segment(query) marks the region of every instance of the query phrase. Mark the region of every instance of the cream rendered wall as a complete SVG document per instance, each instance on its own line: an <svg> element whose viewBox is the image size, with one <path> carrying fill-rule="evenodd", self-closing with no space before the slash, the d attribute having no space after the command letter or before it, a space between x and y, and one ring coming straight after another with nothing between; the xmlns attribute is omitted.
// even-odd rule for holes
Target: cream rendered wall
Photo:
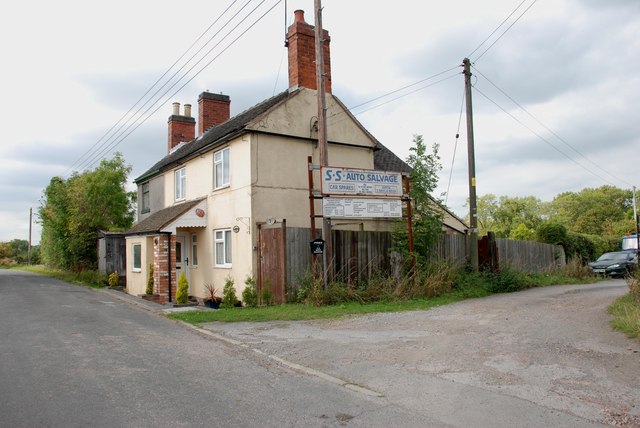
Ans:
<svg viewBox="0 0 640 428"><path fill-rule="evenodd" d="M215 148L214 153L229 146L230 186L212 191L213 186L211 181L208 203L208 226L206 235L203 239L206 243L202 252L202 257L207 259L199 262L201 264L208 263L207 271L211 273L210 278L215 285L221 295L225 280L229 277L233 279L238 298L245 286L244 282L247 276L253 276L254 254L254 233L251 226L255 223L251 210L252 184L251 165L251 140L248 134L231 141L227 145ZM232 229L237 225L240 231L231 233L232 261L232 267L228 268L215 266L214 241L214 231L221 229ZM213 151L211 157L211 168L213 168Z"/></svg>
<svg viewBox="0 0 640 428"><path fill-rule="evenodd" d="M291 98L273 111L257 120L250 126L258 132L252 135L253 191L253 215L256 221L265 221L267 217L286 218L288 227L309 227L310 221L309 214L307 157L312 156L314 164L319 164L319 153L316 142L317 134L310 127L317 115L316 91L303 88L299 94ZM366 169L374 169L373 149L375 142L345 111L333 97L329 96L327 100L329 124L328 139L335 144L330 144L328 153L329 165ZM314 171L314 189L320 189L320 171ZM291 134L301 138L292 138L280 135L269 135L269 133ZM321 203L318 199L315 203L316 213L321 213Z"/></svg>
<svg viewBox="0 0 640 428"><path fill-rule="evenodd" d="M173 205L180 202L175 200L175 172L184 167L186 172L186 185L185 200L192 200L207 196L210 192L213 186L213 154L209 152L190 160L184 164L174 168L164 173L164 193L165 207Z"/></svg>
<svg viewBox="0 0 640 428"><path fill-rule="evenodd" d="M249 124L248 129L264 132L289 135L304 138L310 138L317 139L317 134L312 128L313 123L317 118L317 92L303 87L298 94L290 98L276 109ZM328 140L335 142L367 147L373 147L375 143L369 134L356 124L353 119L333 96L328 94L326 98ZM373 165L373 158L370 164Z"/></svg>
<svg viewBox="0 0 640 428"><path fill-rule="evenodd" d="M153 237L141 236L126 236L127 286L127 293L133 295L138 295L145 294L147 281L149 272L149 266L153 261ZM138 273L133 271L133 251L132 249L134 244L141 244L141 269Z"/></svg>

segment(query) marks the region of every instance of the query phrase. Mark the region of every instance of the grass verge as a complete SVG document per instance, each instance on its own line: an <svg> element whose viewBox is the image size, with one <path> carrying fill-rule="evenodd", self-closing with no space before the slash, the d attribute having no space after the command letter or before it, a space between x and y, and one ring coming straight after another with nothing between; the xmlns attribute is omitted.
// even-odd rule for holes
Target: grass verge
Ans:
<svg viewBox="0 0 640 428"><path fill-rule="evenodd" d="M31 265L29 266L19 266L11 267L12 270L20 270L29 272L48 276L67 282L77 285L86 286L92 288L105 288L106 284L106 276L102 275L95 271L69 272L50 269L42 265Z"/></svg>
<svg viewBox="0 0 640 428"><path fill-rule="evenodd" d="M431 298L415 299L406 301L388 302L382 302L363 304L356 302L348 302L340 304L323 306L315 306L298 303L275 306L251 308L230 308L211 311L204 311L184 312L168 314L169 318L181 320L195 325L210 322L260 322L280 320L291 321L319 319L331 319L353 315L362 315L372 313L407 311L425 309L452 303L469 298L465 293L450 293L452 294Z"/></svg>
<svg viewBox="0 0 640 428"><path fill-rule="evenodd" d="M610 321L613 328L624 333L631 338L640 338L640 301L631 294L628 294L617 299L609 306L608 310L614 317L614 319Z"/></svg>

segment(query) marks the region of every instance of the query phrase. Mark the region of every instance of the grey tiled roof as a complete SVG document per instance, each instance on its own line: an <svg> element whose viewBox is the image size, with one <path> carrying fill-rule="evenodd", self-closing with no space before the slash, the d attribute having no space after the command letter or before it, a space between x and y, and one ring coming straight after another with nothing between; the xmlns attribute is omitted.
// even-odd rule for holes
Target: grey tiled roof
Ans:
<svg viewBox="0 0 640 428"><path fill-rule="evenodd" d="M165 208L152 214L137 224L132 228L124 233L126 235L141 235L146 234L159 233L161 229L201 202L204 198L185 202Z"/></svg>
<svg viewBox="0 0 640 428"><path fill-rule="evenodd" d="M268 99L233 117L221 124L210 128L200 137L188 143L181 146L173 152L164 157L143 174L133 181L137 183L142 181L154 175L169 166L180 163L199 151L207 149L226 142L244 129L249 123L275 106L291 97L295 96L300 91L296 90L291 92L287 90Z"/></svg>
<svg viewBox="0 0 640 428"><path fill-rule="evenodd" d="M376 149L374 153L374 169L378 170L408 173L412 172L410 166L401 159L380 142L377 142Z"/></svg>

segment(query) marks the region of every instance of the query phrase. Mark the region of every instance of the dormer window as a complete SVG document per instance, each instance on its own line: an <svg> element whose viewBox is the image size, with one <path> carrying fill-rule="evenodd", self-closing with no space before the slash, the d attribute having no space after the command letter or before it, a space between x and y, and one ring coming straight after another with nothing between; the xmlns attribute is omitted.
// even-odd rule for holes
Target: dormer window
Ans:
<svg viewBox="0 0 640 428"><path fill-rule="evenodd" d="M175 171L175 201L184 200L186 197L186 168L183 167Z"/></svg>

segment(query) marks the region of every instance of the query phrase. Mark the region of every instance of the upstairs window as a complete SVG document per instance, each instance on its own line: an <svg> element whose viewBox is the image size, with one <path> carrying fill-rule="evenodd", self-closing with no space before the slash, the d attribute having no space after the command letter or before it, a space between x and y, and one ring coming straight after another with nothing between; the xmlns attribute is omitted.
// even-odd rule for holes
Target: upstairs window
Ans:
<svg viewBox="0 0 640 428"><path fill-rule="evenodd" d="M175 171L175 200L182 200L186 198L186 168L181 168Z"/></svg>
<svg viewBox="0 0 640 428"><path fill-rule="evenodd" d="M141 213L146 213L150 212L150 203L149 182L142 184L141 189Z"/></svg>
<svg viewBox="0 0 640 428"><path fill-rule="evenodd" d="M229 147L214 153L214 189L218 189L220 188L229 186Z"/></svg>

